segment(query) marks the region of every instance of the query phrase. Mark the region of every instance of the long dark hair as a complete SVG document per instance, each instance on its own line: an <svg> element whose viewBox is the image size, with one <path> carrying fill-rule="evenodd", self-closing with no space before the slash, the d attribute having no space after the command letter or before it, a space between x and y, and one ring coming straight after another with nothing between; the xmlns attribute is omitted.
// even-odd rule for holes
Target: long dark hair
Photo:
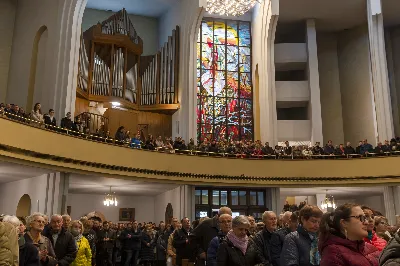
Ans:
<svg viewBox="0 0 400 266"><path fill-rule="evenodd" d="M41 104L40 103L36 103L34 106L33 111L36 112L37 110L36 111L37 107ZM40 115L41 113L42 115L41 109L38 109Z"/></svg>
<svg viewBox="0 0 400 266"><path fill-rule="evenodd" d="M323 215L322 218L320 225L320 237L321 239L325 239L331 234L333 234L340 237L345 238L345 237L342 232L340 223L342 219L346 220L350 218L352 210L355 207L359 207L359 205L351 203L346 203L346 204L339 206L336 210L332 212L328 212Z"/></svg>

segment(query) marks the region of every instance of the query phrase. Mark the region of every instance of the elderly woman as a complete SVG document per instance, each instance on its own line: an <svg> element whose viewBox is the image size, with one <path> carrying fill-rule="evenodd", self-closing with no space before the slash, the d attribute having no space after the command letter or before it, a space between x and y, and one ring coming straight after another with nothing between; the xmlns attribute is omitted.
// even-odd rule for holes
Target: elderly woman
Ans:
<svg viewBox="0 0 400 266"><path fill-rule="evenodd" d="M250 258L248 250L249 239L247 235L247 231L250 227L249 221L247 217L243 215L235 217L232 221L232 229L228 232L224 241L220 245L217 252L217 266L246 266L255 265L250 262Z"/></svg>
<svg viewBox="0 0 400 266"><path fill-rule="evenodd" d="M77 253L75 260L69 265L74 266L91 266L92 264L92 254L90 246L88 240L81 234L85 231L82 222L75 220L70 223L68 231L74 236L78 250Z"/></svg>
<svg viewBox="0 0 400 266"><path fill-rule="evenodd" d="M39 253L40 264L41 266L48 265L56 265L57 263L56 256L52 245L50 240L46 237L42 235L44 229L45 223L44 215L40 213L34 213L27 218L27 222L28 232L24 236L26 243L30 243L34 245L37 249Z"/></svg>

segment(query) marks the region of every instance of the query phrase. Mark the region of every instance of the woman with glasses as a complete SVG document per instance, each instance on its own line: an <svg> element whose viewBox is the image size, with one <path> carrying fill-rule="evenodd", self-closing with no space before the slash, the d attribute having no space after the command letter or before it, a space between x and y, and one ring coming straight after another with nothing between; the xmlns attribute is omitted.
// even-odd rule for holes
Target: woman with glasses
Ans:
<svg viewBox="0 0 400 266"><path fill-rule="evenodd" d="M368 234L364 239L365 242L374 245L380 251L382 251L385 247L387 243L387 241L378 236L374 230L375 224L374 220L375 216L373 210L366 206L361 206L362 209L368 221L367 229L368 233Z"/></svg>
<svg viewBox="0 0 400 266"><path fill-rule="evenodd" d="M338 266L378 266L379 250L372 245L363 241L363 239L369 235L367 229L369 222L366 216L360 206L355 204L345 204L340 206L333 212L329 212L323 215L320 227L320 237L319 248L321 256L321 261L320 266L329 266L333 265Z"/></svg>
<svg viewBox="0 0 400 266"><path fill-rule="evenodd" d="M26 242L35 245L39 252L40 266L49 265L56 265L57 261L55 253L52 245L50 241L47 237L43 236L42 233L44 229L45 223L44 215L39 213L35 213L27 218L27 222L28 232L24 236Z"/></svg>
<svg viewBox="0 0 400 266"><path fill-rule="evenodd" d="M387 241L389 241L392 237L392 236L388 231L388 229L389 227L387 218L383 216L376 216L374 220L375 226L375 231L378 237L379 237Z"/></svg>

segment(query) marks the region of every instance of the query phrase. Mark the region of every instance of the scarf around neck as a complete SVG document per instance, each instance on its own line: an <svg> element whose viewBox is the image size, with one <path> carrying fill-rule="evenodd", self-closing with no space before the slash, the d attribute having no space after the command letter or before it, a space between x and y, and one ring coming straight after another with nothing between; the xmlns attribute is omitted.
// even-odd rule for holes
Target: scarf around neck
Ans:
<svg viewBox="0 0 400 266"><path fill-rule="evenodd" d="M316 233L312 233L308 232L309 236L312 242L311 241L310 258L310 263L313 265L320 265L321 258L319 253L318 246L318 236Z"/></svg>
<svg viewBox="0 0 400 266"><path fill-rule="evenodd" d="M226 236L229 241L237 248L245 255L247 249L248 243L248 238L247 234L244 238L240 238L236 236L233 232L233 230L230 230L227 234Z"/></svg>

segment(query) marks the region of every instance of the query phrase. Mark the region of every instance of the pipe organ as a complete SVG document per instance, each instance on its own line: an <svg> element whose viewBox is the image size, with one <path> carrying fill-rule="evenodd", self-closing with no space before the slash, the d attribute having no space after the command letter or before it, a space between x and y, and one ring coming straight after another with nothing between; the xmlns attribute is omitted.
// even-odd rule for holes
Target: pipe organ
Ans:
<svg viewBox="0 0 400 266"><path fill-rule="evenodd" d="M143 48L143 41L138 35L124 8L103 22L93 26L82 34L79 56L78 74L77 95L91 101L104 102L118 102L125 107L130 109L172 113L179 109L178 91L179 69L179 27L173 30L172 35L156 55L148 56L142 56Z"/></svg>

